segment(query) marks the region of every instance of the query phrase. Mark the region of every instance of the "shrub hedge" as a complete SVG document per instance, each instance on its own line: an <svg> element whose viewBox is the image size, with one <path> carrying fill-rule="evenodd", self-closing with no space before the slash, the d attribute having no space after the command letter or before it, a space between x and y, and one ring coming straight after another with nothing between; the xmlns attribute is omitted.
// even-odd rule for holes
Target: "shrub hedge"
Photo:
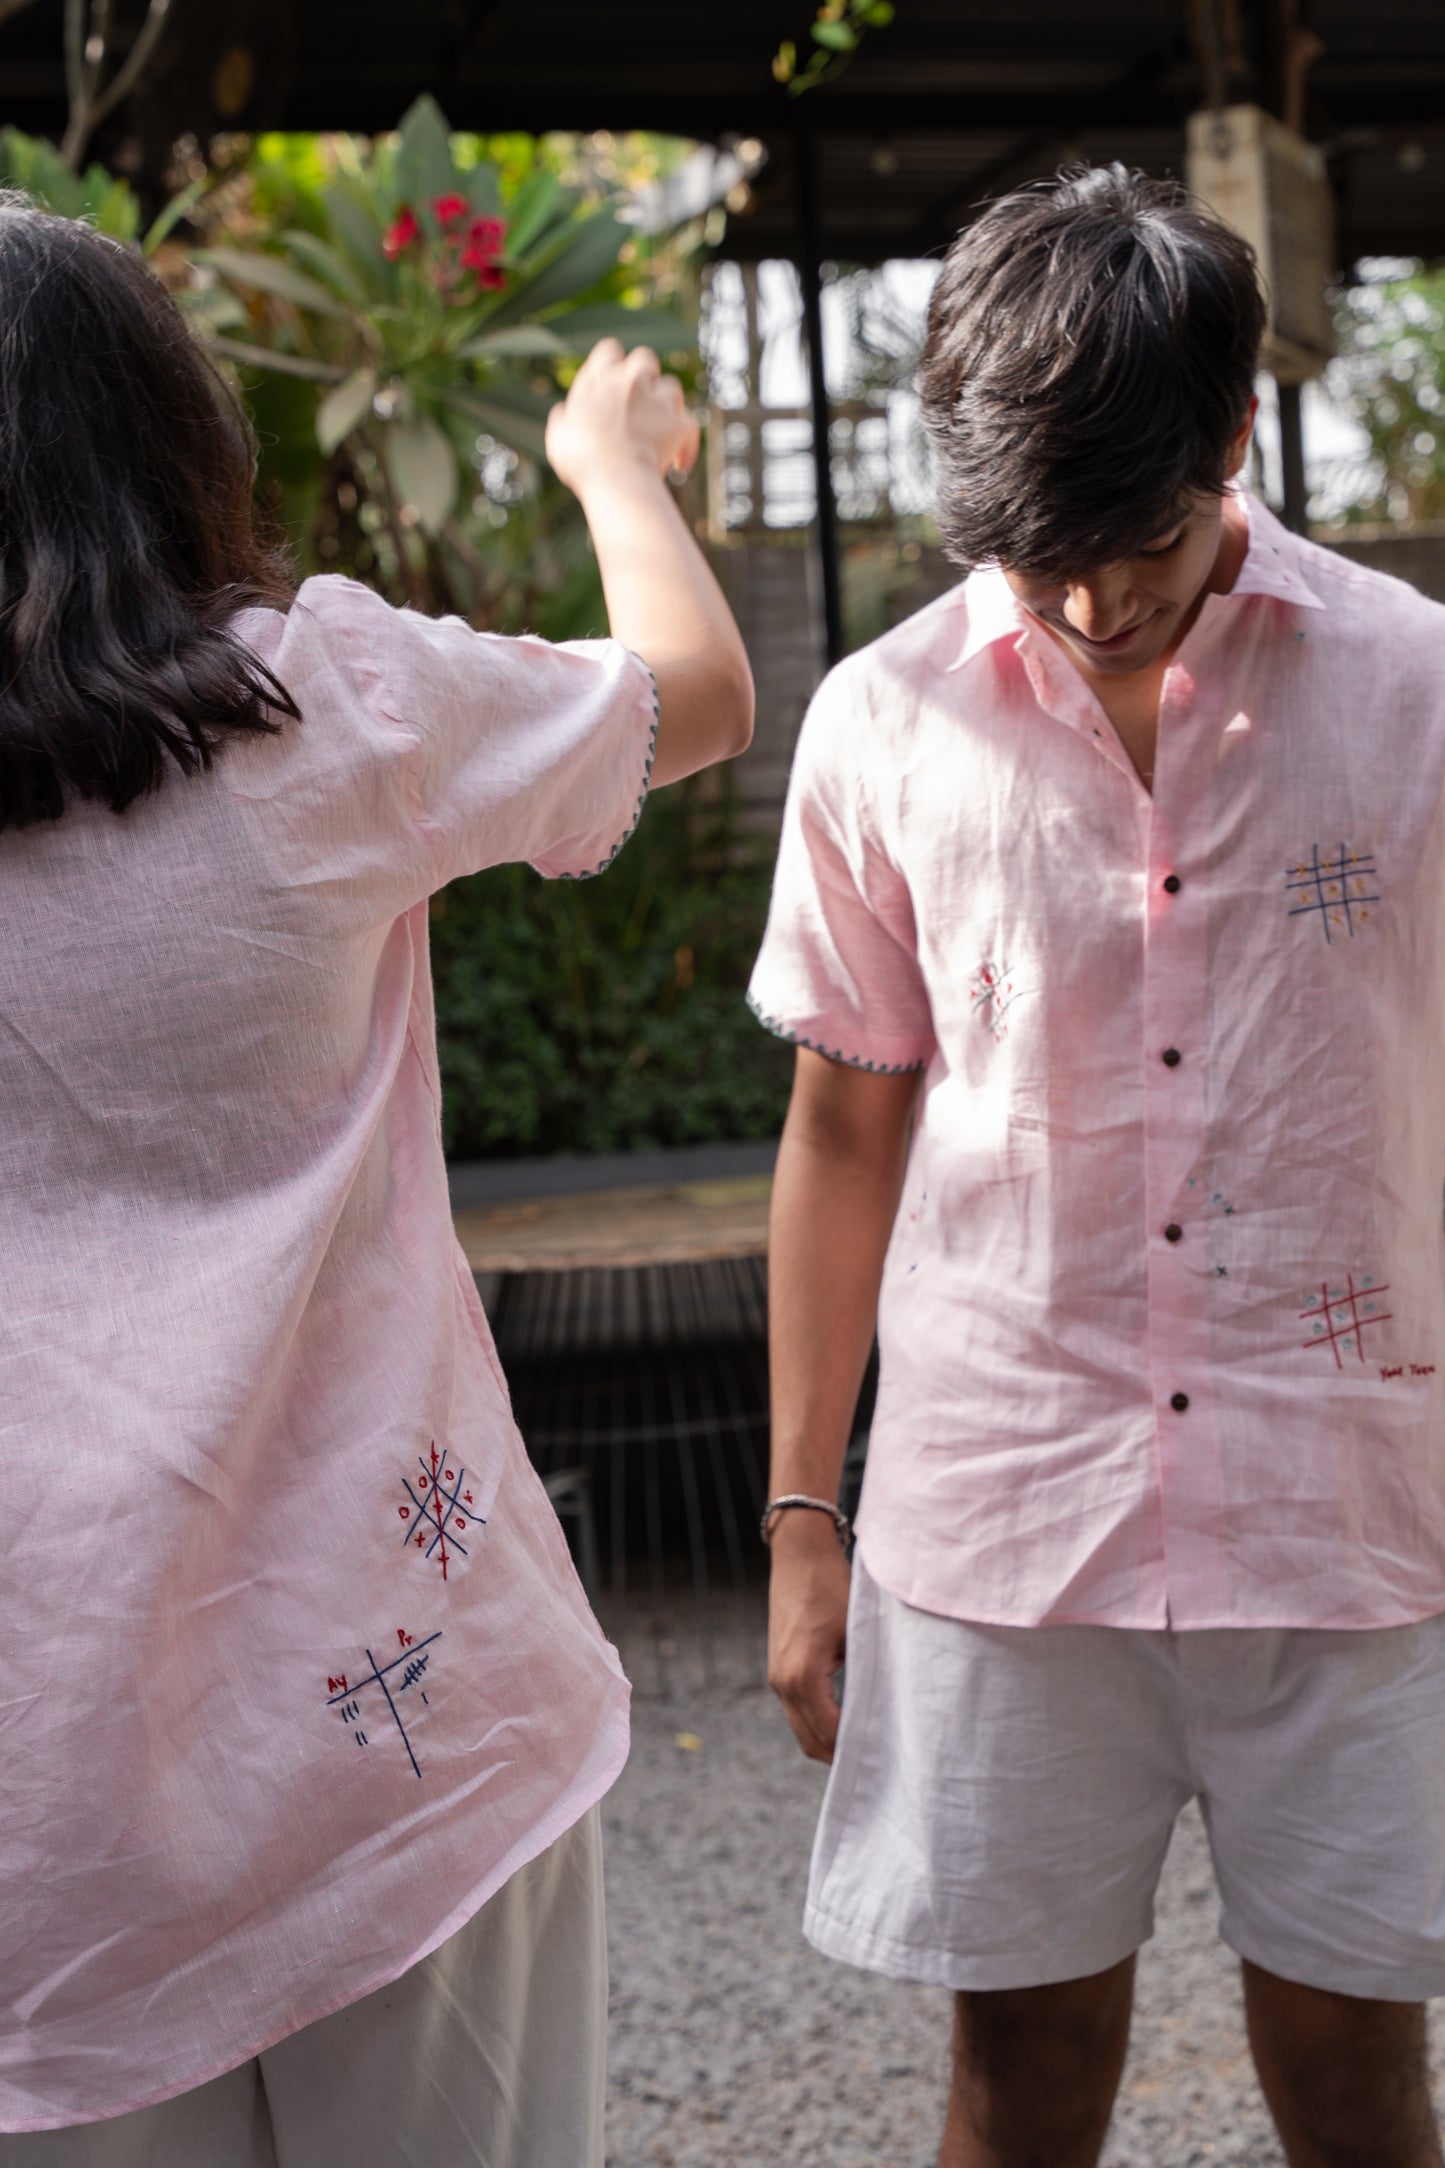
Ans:
<svg viewBox="0 0 1445 2168"><path fill-rule="evenodd" d="M773 849L737 839L727 801L682 784L650 801L636 833L604 876L581 882L543 881L526 866L501 867L455 883L433 903L432 943L447 1150L458 1159L644 1149L775 1136L782 1122L792 1069L791 1051L762 1030L745 1007L743 994L766 917Z"/></svg>

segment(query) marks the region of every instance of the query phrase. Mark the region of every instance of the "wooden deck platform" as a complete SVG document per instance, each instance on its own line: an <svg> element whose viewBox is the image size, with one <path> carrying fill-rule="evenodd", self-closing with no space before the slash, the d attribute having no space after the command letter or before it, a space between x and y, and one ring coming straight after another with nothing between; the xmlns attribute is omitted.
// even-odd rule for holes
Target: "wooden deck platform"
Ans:
<svg viewBox="0 0 1445 2168"><path fill-rule="evenodd" d="M475 1273L535 1273L694 1263L765 1256L771 1175L748 1174L707 1180L684 1181L506 1201L460 1209L454 1213L455 1232Z"/></svg>

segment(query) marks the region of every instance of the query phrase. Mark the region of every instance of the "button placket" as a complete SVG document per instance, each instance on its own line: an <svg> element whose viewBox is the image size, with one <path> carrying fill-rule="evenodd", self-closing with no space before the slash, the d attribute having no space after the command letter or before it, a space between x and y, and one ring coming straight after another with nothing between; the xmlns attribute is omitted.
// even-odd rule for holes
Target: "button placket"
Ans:
<svg viewBox="0 0 1445 2168"><path fill-rule="evenodd" d="M1185 1605L1197 1556L1193 1533L1207 1530L1216 1469L1208 1375L1209 1345L1198 1244L1191 1243L1191 1214L1180 1209L1203 1145L1207 1069L1206 1018L1207 915L1204 886L1189 870L1206 859L1208 836L1193 823L1207 817L1212 740L1192 676L1176 664L1165 677L1145 886L1144 1021L1144 1132L1149 1365L1156 1429L1166 1576L1172 1598Z"/></svg>

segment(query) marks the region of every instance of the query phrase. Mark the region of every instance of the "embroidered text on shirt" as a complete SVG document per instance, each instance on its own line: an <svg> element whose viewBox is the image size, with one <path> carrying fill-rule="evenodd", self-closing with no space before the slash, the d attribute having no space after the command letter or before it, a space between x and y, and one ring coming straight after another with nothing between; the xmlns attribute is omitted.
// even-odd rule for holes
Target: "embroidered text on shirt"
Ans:
<svg viewBox="0 0 1445 2168"><path fill-rule="evenodd" d="M369 1672L349 1683L347 1674L341 1674L341 1690L328 1693L327 1707L338 1707L344 1727L356 1727L349 1732L363 1748L371 1744L362 1726L363 1713L359 1697L370 1688L378 1687L399 1733L416 1776L420 1779L422 1773L397 1702L411 1688L418 1688L430 1661L431 1646L442 1637L439 1629L414 1645L413 1637L398 1629L401 1651L384 1666L378 1664L370 1648L365 1651ZM419 1692L420 1703L430 1706L425 1690ZM400 1679L387 1680L400 1668L402 1672ZM328 1689L336 1686L336 1680L328 1677Z"/></svg>

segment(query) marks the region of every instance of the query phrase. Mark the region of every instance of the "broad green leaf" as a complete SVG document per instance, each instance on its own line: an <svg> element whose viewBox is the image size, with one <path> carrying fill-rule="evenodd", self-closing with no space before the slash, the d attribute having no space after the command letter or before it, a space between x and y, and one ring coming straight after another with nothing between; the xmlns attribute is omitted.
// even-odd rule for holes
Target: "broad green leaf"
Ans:
<svg viewBox="0 0 1445 2168"><path fill-rule="evenodd" d="M553 358L567 353L570 349L551 327L538 324L514 326L483 334L467 342L456 350L459 359L502 359Z"/></svg>
<svg viewBox="0 0 1445 2168"><path fill-rule="evenodd" d="M227 336L218 336L211 342L213 350L249 368L255 368L271 373L318 382L337 383L345 373L335 366L278 349L262 347L249 342L234 340Z"/></svg>
<svg viewBox="0 0 1445 2168"><path fill-rule="evenodd" d="M533 234L525 248L514 244L511 229L508 234L508 250L513 260L528 259L523 267L529 269L549 258L569 231L574 230L577 222L574 215L583 203L582 193L579 189L561 186L551 204L546 219Z"/></svg>
<svg viewBox="0 0 1445 2168"><path fill-rule="evenodd" d="M665 353L696 349L697 333L680 317L666 310L634 309L605 301L549 317L545 328L567 353L585 352L601 338L616 337L628 351L641 344Z"/></svg>
<svg viewBox="0 0 1445 2168"><path fill-rule="evenodd" d="M556 174L540 167L527 177L507 207L508 223L507 246L513 258L521 258L551 222L564 192Z"/></svg>
<svg viewBox="0 0 1445 2168"><path fill-rule="evenodd" d="M208 172L170 198L145 233L141 245L143 255L150 256L168 236L178 222L188 215L208 186L211 178Z"/></svg>
<svg viewBox="0 0 1445 2168"><path fill-rule="evenodd" d="M452 390L443 395L447 404L480 431L485 431L513 449L541 459L545 457L545 420L556 400L498 385L477 393Z"/></svg>
<svg viewBox="0 0 1445 2168"><path fill-rule="evenodd" d="M415 421L393 424L385 430L382 440L383 451L396 493L402 502L412 507L422 528L429 534L438 533L456 505L459 483L457 459L448 438L434 420L425 417Z"/></svg>
<svg viewBox="0 0 1445 2168"><path fill-rule="evenodd" d="M458 176L462 190L468 198L473 215L479 217L495 217L500 215L500 178L496 166L489 160L484 159L464 174Z"/></svg>
<svg viewBox="0 0 1445 2168"><path fill-rule="evenodd" d="M338 297L364 307L368 297L359 275L335 248L307 231L293 228L283 232L280 237L292 256L298 258L320 277Z"/></svg>
<svg viewBox="0 0 1445 2168"><path fill-rule="evenodd" d="M385 257L382 244L383 230L365 186L350 176L339 176L325 192L324 200L333 240L362 275L370 292L392 296L396 290L395 266Z"/></svg>
<svg viewBox="0 0 1445 2168"><path fill-rule="evenodd" d="M346 437L371 413L377 382L376 370L365 367L355 371L326 395L319 405L316 417L316 436L322 452L329 456Z"/></svg>
<svg viewBox="0 0 1445 2168"><path fill-rule="evenodd" d="M244 327L249 323L248 313L239 298L231 289L218 284L204 291L192 287L183 289L174 297L185 316L205 334L216 333L229 328Z"/></svg>
<svg viewBox="0 0 1445 2168"><path fill-rule="evenodd" d="M810 33L815 42L831 51L842 53L851 53L856 49L858 41L856 32L845 23L828 21L812 23Z"/></svg>
<svg viewBox="0 0 1445 2168"><path fill-rule="evenodd" d="M415 101L400 123L396 160L396 188L399 201L409 203L419 216L425 215L434 199L457 191L457 177L451 156L448 125L434 98L425 93Z"/></svg>
<svg viewBox="0 0 1445 2168"><path fill-rule="evenodd" d="M534 273L520 273L487 322L494 327L521 319L593 287L614 265L628 231L610 210L603 210L579 222L568 230Z"/></svg>
<svg viewBox="0 0 1445 2168"><path fill-rule="evenodd" d="M140 226L140 207L132 190L124 179L109 180L88 208L96 228L110 238L127 242L134 240Z"/></svg>
<svg viewBox="0 0 1445 2168"><path fill-rule="evenodd" d="M81 216L85 208L84 183L70 171L51 144L13 127L6 127L0 137L0 166L5 176L59 215L73 217Z"/></svg>
<svg viewBox="0 0 1445 2168"><path fill-rule="evenodd" d="M872 4L866 6L865 17L868 24L877 28L887 27L894 20L895 10L892 0L872 0Z"/></svg>
<svg viewBox="0 0 1445 2168"><path fill-rule="evenodd" d="M198 260L209 264L231 282L266 292L319 315L338 316L347 313L326 289L283 259L254 252L221 247L197 251Z"/></svg>

